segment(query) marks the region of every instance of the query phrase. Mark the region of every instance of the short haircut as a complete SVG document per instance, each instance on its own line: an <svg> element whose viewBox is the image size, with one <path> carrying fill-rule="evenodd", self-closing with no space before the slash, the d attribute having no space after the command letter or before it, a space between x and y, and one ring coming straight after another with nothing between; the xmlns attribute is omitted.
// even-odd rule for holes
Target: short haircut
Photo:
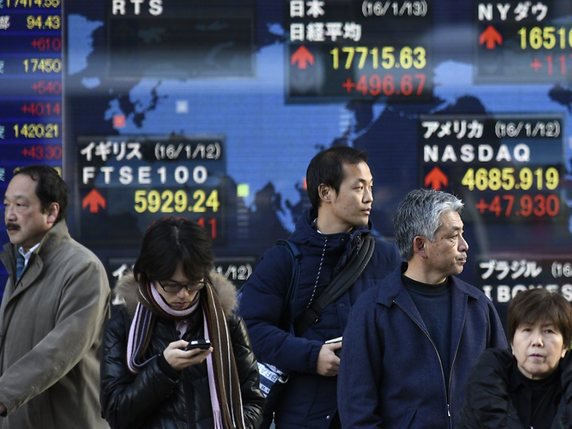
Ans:
<svg viewBox="0 0 572 429"><path fill-rule="evenodd" d="M572 339L572 309L571 305L561 294L552 292L544 288L535 288L517 293L515 297L511 300L508 307L507 328L509 343L512 343L516 331L519 325L523 323L529 324L544 323L549 323L554 325L562 335L564 343L566 349L570 348Z"/></svg>
<svg viewBox="0 0 572 429"><path fill-rule="evenodd" d="M337 193L344 178L343 164L357 165L362 162L367 163L367 156L366 152L347 146L335 146L324 150L315 155L310 162L307 169L306 176L307 193L313 209L316 213L321 203L319 195L319 186L322 184L332 187Z"/></svg>
<svg viewBox="0 0 572 429"><path fill-rule="evenodd" d="M49 209L50 204L54 203L58 203L59 207L59 211L56 223L66 218L66 214L68 203L68 187L56 169L46 165L30 165L16 170L13 176L22 175L26 175L36 182L36 188L35 192L41 203L42 212L46 213Z"/></svg>
<svg viewBox="0 0 572 429"><path fill-rule="evenodd" d="M208 279L208 275L214 264L214 257L212 251L212 241L203 228L186 218L170 216L161 218L150 225L144 235L139 254L133 269L135 277L140 284L147 284L153 281L167 280L175 273L178 263L182 264L183 271L188 279L193 282Z"/></svg>
<svg viewBox="0 0 572 429"><path fill-rule="evenodd" d="M435 234L441 225L441 215L452 210L459 213L463 210L463 202L455 196L445 192L426 189L418 189L409 192L404 199L400 202L393 220L395 237L396 242L403 260L408 261L413 257L413 241L416 236L423 236L427 238L431 241L435 239Z"/></svg>

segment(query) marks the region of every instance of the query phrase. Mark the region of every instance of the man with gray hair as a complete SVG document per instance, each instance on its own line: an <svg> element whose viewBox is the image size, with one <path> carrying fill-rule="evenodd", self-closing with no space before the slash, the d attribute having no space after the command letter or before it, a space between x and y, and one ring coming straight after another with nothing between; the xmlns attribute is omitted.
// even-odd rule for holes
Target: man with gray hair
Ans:
<svg viewBox="0 0 572 429"><path fill-rule="evenodd" d="M338 386L338 405L342 426L354 429L380 427L387 429L433 429L454 428L457 422L469 373L482 351L489 347L507 348L507 342L502 324L490 300L478 289L455 277L463 271L469 247L463 236L463 223L460 216L463 206L462 201L448 193L424 189L410 191L400 204L394 217L395 239L404 262L401 267L362 295L353 308L345 332Z"/></svg>

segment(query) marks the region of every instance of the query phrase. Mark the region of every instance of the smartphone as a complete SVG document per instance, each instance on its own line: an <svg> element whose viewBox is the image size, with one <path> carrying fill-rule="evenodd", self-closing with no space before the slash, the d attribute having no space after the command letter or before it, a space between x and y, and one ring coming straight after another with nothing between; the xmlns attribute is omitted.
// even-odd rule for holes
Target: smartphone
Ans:
<svg viewBox="0 0 572 429"><path fill-rule="evenodd" d="M330 339L330 340L325 341L325 344L334 344L342 342L342 338L341 336L339 337ZM335 350L334 352L339 358L341 355L341 348Z"/></svg>
<svg viewBox="0 0 572 429"><path fill-rule="evenodd" d="M325 341L325 344L330 344L342 342L342 336L338 337Z"/></svg>
<svg viewBox="0 0 572 429"><path fill-rule="evenodd" d="M211 343L209 340L203 339L195 339L197 340L192 340L188 342L188 344L185 349L185 351L187 351L195 349L207 350L211 347Z"/></svg>

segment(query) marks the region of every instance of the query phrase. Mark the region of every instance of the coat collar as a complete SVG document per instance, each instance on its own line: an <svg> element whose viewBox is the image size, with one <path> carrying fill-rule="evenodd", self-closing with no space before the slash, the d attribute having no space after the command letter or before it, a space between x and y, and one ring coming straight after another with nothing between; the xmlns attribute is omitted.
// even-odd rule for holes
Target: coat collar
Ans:
<svg viewBox="0 0 572 429"><path fill-rule="evenodd" d="M116 305L125 305L129 313L133 316L138 302L137 295L137 291L138 285L132 272L130 272L119 279L113 291L113 303ZM210 274L214 290L222 306L224 313L228 316L235 311L237 304L237 293L234 284L225 277L213 270Z"/></svg>
<svg viewBox="0 0 572 429"><path fill-rule="evenodd" d="M407 267L407 263L402 263L401 267L395 270L384 279L379 286L376 299L377 304L387 307L388 311L392 311L393 306L399 307L416 324L424 331L427 336L430 336L426 326L411 296L407 291L400 276L404 273ZM459 347L465 324L465 317L467 312L467 308L471 299L478 300L481 295L480 291L459 279L453 276L450 277L451 297L451 345L452 355L455 355Z"/></svg>
<svg viewBox="0 0 572 429"><path fill-rule="evenodd" d="M382 281L378 289L376 300L377 303L390 308L394 301L400 302L403 301L413 303L408 294L402 281L401 276L407 267L407 263L403 262L400 267L392 272ZM455 277L450 277L451 282L450 282L453 292L453 297L459 293L463 294L475 299L479 298L480 294L478 290L467 283Z"/></svg>
<svg viewBox="0 0 572 429"><path fill-rule="evenodd" d="M33 263L36 258L43 253L48 252L55 247L56 247L61 240L69 238L69 232L65 220L61 220L54 225L43 237L38 247L34 252L32 258L28 263ZM3 263L8 271L13 275L15 268L15 262L17 247L9 242L3 246L3 251L0 255L0 259Z"/></svg>
<svg viewBox="0 0 572 429"><path fill-rule="evenodd" d="M298 244L305 245L315 246L320 249L322 248L325 236L327 236L329 241L333 247L336 247L344 244L349 245L359 236L371 233L371 222L367 226L363 226L354 228L349 232L343 232L332 234L322 234L318 232L314 225L315 215L312 210L307 210L297 221L295 230L292 234L289 239Z"/></svg>

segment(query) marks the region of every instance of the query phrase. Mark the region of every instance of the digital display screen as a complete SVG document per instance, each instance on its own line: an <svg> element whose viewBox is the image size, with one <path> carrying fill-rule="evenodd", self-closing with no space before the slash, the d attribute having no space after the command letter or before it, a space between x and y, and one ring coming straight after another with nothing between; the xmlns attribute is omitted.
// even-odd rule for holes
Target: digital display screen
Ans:
<svg viewBox="0 0 572 429"><path fill-rule="evenodd" d="M390 99L398 101L430 99L432 95L432 43L430 35L431 25L431 9L426 2L372 2L368 1L316 2L305 3L292 1L288 3L288 60L290 64L288 70L288 102L316 102L320 100L329 101Z"/></svg>
<svg viewBox="0 0 572 429"><path fill-rule="evenodd" d="M11 173L15 167L39 162L61 167L63 156L63 67L63 9L61 0L3 0L0 4L0 149L1 155L0 176L4 179L0 183L0 191L4 193L8 179L6 175ZM2 242L7 239L4 235Z"/></svg>
<svg viewBox="0 0 572 429"><path fill-rule="evenodd" d="M158 214L190 217L207 229L215 245L225 240L223 225L226 207L223 203L225 190L224 185L226 174L224 142L220 139L214 138L195 139L171 137L131 136L126 139L113 136L81 138L78 144L79 195L84 213L80 219L80 233L83 238L93 243L108 245L132 242L138 244L141 238L140 231L145 229ZM117 227L112 235L101 235L111 221Z"/></svg>
<svg viewBox="0 0 572 429"><path fill-rule="evenodd" d="M564 172L562 154L564 142L562 132L564 119L558 116L550 117L514 116L482 117L474 116L421 117L419 134L421 138L419 146L422 152L423 164L421 172L425 186L436 189L445 188L462 198L467 203L465 221L515 223L527 221L567 223L568 213L566 202L561 199L561 177Z"/></svg>
<svg viewBox="0 0 572 429"><path fill-rule="evenodd" d="M392 217L400 200L413 188L426 187L453 192L465 201L463 216L470 257L461 278L481 288L503 312L510 298L522 288L547 287L572 298L572 122L572 2L564 0L486 2L461 0L242 0L119 0L84 2L53 0L0 0L0 189L3 193L16 167L40 162L59 167L72 192L68 220L72 235L102 258L112 281L133 262L147 225L164 215L186 216L204 226L213 240L218 270L239 285L247 279L264 250L293 231L296 220L309 205L305 187L305 172L310 159L321 149L342 143L367 151L375 183L371 219L374 229L389 240L393 238Z"/></svg>

